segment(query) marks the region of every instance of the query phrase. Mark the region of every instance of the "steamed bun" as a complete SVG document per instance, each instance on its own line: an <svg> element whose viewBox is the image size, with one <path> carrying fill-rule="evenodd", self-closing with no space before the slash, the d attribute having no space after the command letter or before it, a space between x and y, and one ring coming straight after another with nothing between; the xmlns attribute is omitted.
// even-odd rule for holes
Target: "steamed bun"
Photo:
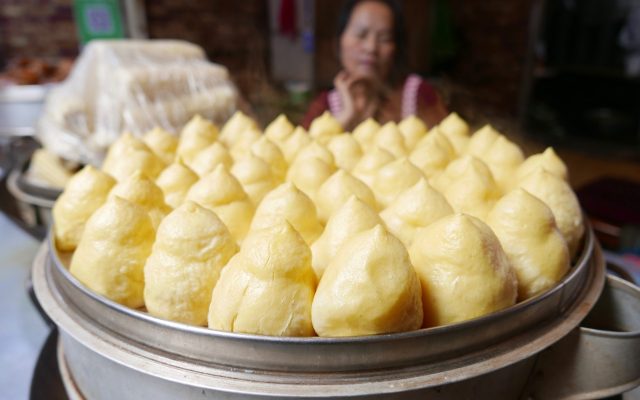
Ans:
<svg viewBox="0 0 640 400"><path fill-rule="evenodd" d="M71 260L70 273L91 290L116 302L132 308L138 308L144 305L143 291L144 287L144 264L151 251L155 233L151 220L143 207L117 197L112 197L90 217L86 225L83 235Z"/></svg>
<svg viewBox="0 0 640 400"><path fill-rule="evenodd" d="M254 212L254 206L238 180L228 171L224 165L219 165L212 172L202 178L190 188L186 198L214 211L228 228L235 239L239 242L243 240L249 229Z"/></svg>
<svg viewBox="0 0 640 400"><path fill-rule="evenodd" d="M522 189L516 189L500 199L488 216L487 222L499 239L506 254L517 275L518 281L518 300L525 300L547 290L557 283L568 271L570 265L568 246L556 225L552 211L543 202Z"/></svg>
<svg viewBox="0 0 640 400"><path fill-rule="evenodd" d="M304 240L288 222L284 221L267 228L253 231L245 240L239 252L230 261L224 269L213 291L208 317L209 328L228 331L276 336L310 336L314 333L311 318L311 308L315 290L315 279L311 264L311 252Z"/></svg>
<svg viewBox="0 0 640 400"><path fill-rule="evenodd" d="M53 229L57 248L62 251L72 251L76 248L84 230L86 222L95 211L104 204L110 191L116 182L111 176L88 165L70 178L64 190L55 203L52 212L54 222Z"/></svg>
<svg viewBox="0 0 640 400"><path fill-rule="evenodd" d="M325 228L320 237L315 241L311 247L312 253L312 264L315 274L319 280L322 276L327 266L334 257L340 248L349 238L362 231L370 229L383 223L377 212L364 202L355 196L351 196L329 219Z"/></svg>
<svg viewBox="0 0 640 400"><path fill-rule="evenodd" d="M315 241L322 232L322 225L317 217L316 209L314 204L310 198L297 188L294 184L288 182L281 185L272 191L265 197L256 210L251 226L251 230L256 230L269 227L279 222L283 219L290 223L309 245Z"/></svg>
<svg viewBox="0 0 640 400"><path fill-rule="evenodd" d="M368 186L347 172L340 169L327 179L318 190L316 203L318 210L318 216L322 222L326 222L332 214L337 211L353 194L374 209L377 209L377 204L373 193Z"/></svg>
<svg viewBox="0 0 640 400"><path fill-rule="evenodd" d="M188 200L164 219L157 231L156 239L149 257L146 261L144 269L145 284L144 293L145 304L149 313L162 318L194 325L206 325L208 312L213 289L218 280L221 271L233 254L237 253L237 246L227 228L213 212Z"/></svg>
<svg viewBox="0 0 640 400"><path fill-rule="evenodd" d="M313 326L318 335L331 337L369 335L408 331L420 328L423 321L420 284L404 245L380 225L351 237L339 250L328 266L317 289L312 308L312 316Z"/></svg>
<svg viewBox="0 0 640 400"><path fill-rule="evenodd" d="M554 215L558 228L567 242L571 257L576 255L585 230L582 212L578 199L568 183L559 177L541 168L536 171L528 175L519 183L519 187L524 189L544 202L550 208Z"/></svg>
<svg viewBox="0 0 640 400"><path fill-rule="evenodd" d="M445 216L452 214L453 210L443 195L431 187L425 179L420 179L417 183L400 194L380 215L385 222L390 232L397 236L408 248L411 245L418 229L425 227Z"/></svg>
<svg viewBox="0 0 640 400"><path fill-rule="evenodd" d="M199 180L198 175L182 162L182 158L178 158L176 161L163 170L156 180L156 184L162 191L164 195L164 199L167 204L173 208L177 208L184 200L188 191L193 184Z"/></svg>
<svg viewBox="0 0 640 400"><path fill-rule="evenodd" d="M182 129L176 152L176 155L181 157L188 166L191 163L199 152L203 149L214 143L218 138L218 128L210 121L204 118L199 115L195 115Z"/></svg>
<svg viewBox="0 0 640 400"><path fill-rule="evenodd" d="M480 220L468 215L460 213L445 217L422 229L417 233L409 252L422 286L422 300L424 308L424 327L450 324L476 318L505 308L515 304L517 295L517 281L515 273L498 239L488 226Z"/></svg>
<svg viewBox="0 0 640 400"><path fill-rule="evenodd" d="M156 127L146 133L143 137L143 142L167 165L172 163L175 157L178 143L178 139L170 133L160 127Z"/></svg>
<svg viewBox="0 0 640 400"><path fill-rule="evenodd" d="M109 197L118 197L139 205L148 213L154 228L158 227L161 221L172 209L165 203L162 190L150 179L139 170L131 176L115 185L109 194Z"/></svg>

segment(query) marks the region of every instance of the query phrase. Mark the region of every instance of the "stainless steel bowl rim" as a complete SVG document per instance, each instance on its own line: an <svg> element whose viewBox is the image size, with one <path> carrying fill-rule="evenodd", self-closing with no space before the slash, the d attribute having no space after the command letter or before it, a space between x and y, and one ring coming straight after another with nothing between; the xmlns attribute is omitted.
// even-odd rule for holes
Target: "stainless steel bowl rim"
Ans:
<svg viewBox="0 0 640 400"><path fill-rule="evenodd" d="M145 320L152 323L195 334L223 337L241 340L251 340L308 344L317 343L332 343L336 342L347 343L386 341L406 337L422 336L426 332L440 332L472 329L476 326L489 320L498 318L507 313L515 313L542 301L549 297L580 271L576 266L583 265L590 254L589 250L594 246L594 235L590 229L586 230L583 247L584 251L580 255L568 274L556 285L543 293L509 307L484 316L453 324L420 329L406 332L350 337L283 337L230 332L217 330L180 323L152 316L151 314L124 306L105 297L89 289L74 277L64 265L58 256L52 227L49 232L48 239L49 254L53 259L55 267L72 283L87 296L102 303L110 309L129 316Z"/></svg>
<svg viewBox="0 0 640 400"><path fill-rule="evenodd" d="M52 199L32 194L25 191L21 186L21 180L23 177L22 171L18 169L14 169L9 174L7 181L7 188L11 194L18 200L36 206L52 209L55 204L55 199Z"/></svg>
<svg viewBox="0 0 640 400"><path fill-rule="evenodd" d="M63 336L68 336L91 351L126 368L130 368L160 379L195 387L210 388L223 392L284 397L294 396L317 397L358 395L364 393L374 394L403 392L452 383L475 377L517 363L534 355L559 340L576 327L596 302L604 285L604 266L600 250L596 243L594 250L595 263L590 264L590 278L577 300L571 304L569 312L561 318L556 318L548 324L534 328L482 351L457 359L450 360L445 369L434 370L428 365L419 365L412 369L386 370L361 373L357 372L341 374L306 374L298 372L269 374L262 371L240 369L223 369L214 365L195 363L188 359L173 356L119 338L92 323L72 309L66 309L54 301L61 294L52 292L46 277L47 268L34 264L34 288L45 309L60 326Z"/></svg>

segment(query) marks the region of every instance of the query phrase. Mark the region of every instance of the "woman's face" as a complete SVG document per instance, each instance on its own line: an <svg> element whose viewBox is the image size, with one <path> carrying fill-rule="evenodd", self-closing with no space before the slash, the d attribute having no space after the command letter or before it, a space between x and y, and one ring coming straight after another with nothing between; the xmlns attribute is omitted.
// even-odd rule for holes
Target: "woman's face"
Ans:
<svg viewBox="0 0 640 400"><path fill-rule="evenodd" d="M349 21L340 39L340 55L343 68L351 75L367 79L385 80L391 70L394 58L395 44L393 33L393 17L392 10L385 4L375 1L364 1L357 4L352 11Z"/></svg>

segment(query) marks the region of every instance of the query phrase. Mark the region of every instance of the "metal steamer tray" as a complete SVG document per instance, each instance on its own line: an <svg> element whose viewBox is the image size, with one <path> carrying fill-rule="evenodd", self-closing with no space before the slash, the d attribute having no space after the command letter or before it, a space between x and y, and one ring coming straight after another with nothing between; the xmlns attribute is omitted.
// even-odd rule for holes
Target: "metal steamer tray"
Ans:
<svg viewBox="0 0 640 400"><path fill-rule="evenodd" d="M38 185L31 182L27 179L27 169L30 162L26 161L12 169L7 178L6 185L8 192L13 196L16 201L21 220L30 233L40 239L45 238L49 227L52 221L52 209L56 200L62 191L59 189Z"/></svg>
<svg viewBox="0 0 640 400"><path fill-rule="evenodd" d="M532 374L537 354L560 340L577 327L593 307L601 293L605 282L604 258L592 230L587 228L581 255L561 282L545 293L496 313L462 323L401 333L347 338L309 338L275 337L224 332L172 322L154 317L141 310L129 309L88 290L69 273L55 247L51 233L34 262L33 275L35 291L44 309L60 328L65 363L80 391L90 398L200 398L209 396L229 398L338 398L347 397L386 398L455 398L499 395L503 398L519 398Z"/></svg>

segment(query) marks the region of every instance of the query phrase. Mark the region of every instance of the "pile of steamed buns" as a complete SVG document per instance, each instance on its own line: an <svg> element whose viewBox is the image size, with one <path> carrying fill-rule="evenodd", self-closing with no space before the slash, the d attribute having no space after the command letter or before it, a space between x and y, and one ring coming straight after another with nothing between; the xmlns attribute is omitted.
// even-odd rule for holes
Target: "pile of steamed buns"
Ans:
<svg viewBox="0 0 640 400"><path fill-rule="evenodd" d="M371 119L362 123L351 133L346 133L329 113L315 119L308 132L279 115L262 133L253 120L238 111L221 129L197 115L175 136L157 127L140 139L125 133L111 146L100 170L88 165L70 180L53 208L55 244L60 252L73 252L69 267L71 274L90 289L114 301L161 318L218 330L277 336L353 336L400 332L469 320L500 310L548 290L567 273L584 231L581 209L569 184L566 167L551 148L526 158L519 147L488 125L470 135L467 123L454 113L430 130L415 116L381 126Z"/></svg>

